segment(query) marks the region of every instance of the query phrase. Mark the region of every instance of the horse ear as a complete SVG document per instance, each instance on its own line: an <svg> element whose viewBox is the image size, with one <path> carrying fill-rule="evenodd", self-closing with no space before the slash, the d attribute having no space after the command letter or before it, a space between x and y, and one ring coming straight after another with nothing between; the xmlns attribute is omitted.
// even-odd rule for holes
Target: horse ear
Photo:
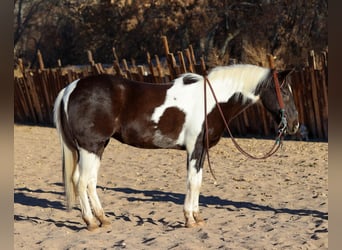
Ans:
<svg viewBox="0 0 342 250"><path fill-rule="evenodd" d="M278 74L280 81L282 81L289 77L290 77L290 76L295 70L295 68L291 68L293 69L282 70L284 71L279 71Z"/></svg>

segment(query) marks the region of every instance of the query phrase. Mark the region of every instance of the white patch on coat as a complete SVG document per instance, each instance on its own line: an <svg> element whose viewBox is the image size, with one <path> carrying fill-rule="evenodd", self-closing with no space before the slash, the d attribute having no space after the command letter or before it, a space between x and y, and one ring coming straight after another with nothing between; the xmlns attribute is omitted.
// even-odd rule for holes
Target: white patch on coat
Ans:
<svg viewBox="0 0 342 250"><path fill-rule="evenodd" d="M89 198L93 201L97 201L92 204L90 204L88 197L87 189L89 185L94 181L96 186L98 172L100 165L100 157L95 154L88 151L80 147L78 149L80 160L79 158L79 163L78 170L73 177L73 182L74 180L80 200L80 203L83 217L91 220L93 217L91 206L92 205L95 211L98 211L102 209L101 205L98 201L99 201L97 194L89 192Z"/></svg>
<svg viewBox="0 0 342 250"><path fill-rule="evenodd" d="M173 86L167 91L164 103L155 109L150 120L158 124L160 118L167 108L173 107L177 108L185 113L185 123L181 132L177 140L177 144L186 146L188 152L192 152L195 146L196 139L201 130L204 119L204 79L202 76L190 73L191 74L185 74L175 80ZM231 66L217 67L209 73L208 77L219 103L225 103L236 93L240 92L246 100L249 99L255 102L260 98L254 94L257 85L269 75L269 69L251 65L235 65ZM213 110L216 104L213 96L211 93L209 86L207 86L207 115ZM190 75L199 80L192 84L183 84L183 78Z"/></svg>
<svg viewBox="0 0 342 250"><path fill-rule="evenodd" d="M185 200L184 205L184 211L192 213L193 211L198 212L199 208L198 204L201 185L202 183L202 177L203 173L202 172L202 167L198 172L195 166L197 161L197 160L192 159L189 163L189 168L187 174L187 191Z"/></svg>

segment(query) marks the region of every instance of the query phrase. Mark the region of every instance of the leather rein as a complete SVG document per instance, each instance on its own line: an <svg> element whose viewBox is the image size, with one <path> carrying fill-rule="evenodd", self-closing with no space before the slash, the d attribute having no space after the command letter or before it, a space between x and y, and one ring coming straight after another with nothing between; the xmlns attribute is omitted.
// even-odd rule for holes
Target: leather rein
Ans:
<svg viewBox="0 0 342 250"><path fill-rule="evenodd" d="M247 152L241 147L233 136L229 128L228 123L225 118L221 107L218 101L211 84L208 78L206 71L204 77L204 99L205 133L206 141L205 145L208 161L209 168L212 175L216 182L216 178L212 170L209 155L209 129L207 115L207 85L208 85L213 96L221 117L235 147L244 155L249 158L257 160L265 159L273 155L279 149L282 144L282 140L287 126L287 122L285 114L284 105L280 89L280 87L276 70L275 71L274 67L270 70L272 71L273 79L274 80L278 103L280 107L280 111L281 119L280 123L278 127L278 132L276 137L275 142L271 149L262 156L260 157L254 156ZM235 115L232 119L237 116L250 106L249 104L248 106Z"/></svg>

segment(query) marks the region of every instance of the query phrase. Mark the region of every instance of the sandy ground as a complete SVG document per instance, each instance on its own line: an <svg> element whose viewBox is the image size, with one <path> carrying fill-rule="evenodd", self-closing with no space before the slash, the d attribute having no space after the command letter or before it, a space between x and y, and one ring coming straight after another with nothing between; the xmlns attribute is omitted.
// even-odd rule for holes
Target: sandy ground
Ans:
<svg viewBox="0 0 342 250"><path fill-rule="evenodd" d="M229 138L223 138L218 145L210 150L212 165L219 182L215 186L206 162L200 199L200 208L206 223L203 227L191 228L184 228L183 209L186 169L185 152L174 150L155 150L139 149L124 145L112 140L104 154L98 180L98 192L107 215L111 222L111 226L92 232L87 231L79 209L75 209L70 212L66 212L63 192L60 147L56 131L52 128L14 125L14 149L15 155L14 178L14 249L259 249L328 249L328 143L314 142L285 141L282 149L269 159L258 161L247 159L236 150ZM254 153L258 151L264 152L272 145L274 141L255 139L238 139L242 146Z"/></svg>

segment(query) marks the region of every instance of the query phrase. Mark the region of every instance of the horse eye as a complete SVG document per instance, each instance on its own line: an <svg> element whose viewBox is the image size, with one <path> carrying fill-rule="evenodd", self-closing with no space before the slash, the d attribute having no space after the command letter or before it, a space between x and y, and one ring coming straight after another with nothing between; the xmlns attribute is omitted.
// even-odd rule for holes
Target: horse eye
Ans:
<svg viewBox="0 0 342 250"><path fill-rule="evenodd" d="M290 97L288 95L284 95L283 97L284 101L289 101Z"/></svg>

